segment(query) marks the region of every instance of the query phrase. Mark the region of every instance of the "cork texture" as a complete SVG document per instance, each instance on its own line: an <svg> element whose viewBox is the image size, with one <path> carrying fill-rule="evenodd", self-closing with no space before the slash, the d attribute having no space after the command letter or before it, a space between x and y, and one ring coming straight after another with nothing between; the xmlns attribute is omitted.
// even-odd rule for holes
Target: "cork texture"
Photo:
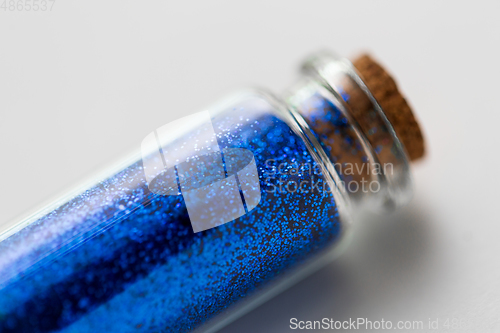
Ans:
<svg viewBox="0 0 500 333"><path fill-rule="evenodd" d="M395 81L387 72L387 71L368 55L363 54L352 61L366 85L382 108L389 121L390 121L397 135L405 147L411 161L421 158L424 155L425 147L423 136L419 125L408 103L399 90ZM357 108L357 112L363 112L363 108ZM359 114L354 114L355 119L359 117Z"/></svg>

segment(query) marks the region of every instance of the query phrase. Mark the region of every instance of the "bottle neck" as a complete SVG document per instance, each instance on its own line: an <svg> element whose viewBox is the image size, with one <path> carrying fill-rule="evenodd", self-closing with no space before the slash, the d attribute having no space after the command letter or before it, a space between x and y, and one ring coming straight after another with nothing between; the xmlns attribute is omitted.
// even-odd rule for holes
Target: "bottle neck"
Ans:
<svg viewBox="0 0 500 333"><path fill-rule="evenodd" d="M404 146L386 114L352 64L347 60L328 53L321 53L311 58L304 63L300 80L286 95L286 100L290 107L304 119L302 126L308 127L305 132L310 134L310 141L316 144L316 149L323 151L326 158L322 161L338 189L350 204L351 209L366 208L378 210L394 209L408 203L412 195L412 184L409 167L409 158Z"/></svg>

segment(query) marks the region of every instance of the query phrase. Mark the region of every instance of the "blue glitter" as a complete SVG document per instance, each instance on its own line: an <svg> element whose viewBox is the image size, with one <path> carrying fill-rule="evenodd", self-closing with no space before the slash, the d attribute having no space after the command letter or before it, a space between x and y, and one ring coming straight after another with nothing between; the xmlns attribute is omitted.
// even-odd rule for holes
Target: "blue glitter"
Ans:
<svg viewBox="0 0 500 333"><path fill-rule="evenodd" d="M329 192L309 190L283 190L283 184L317 183L320 189L325 183L323 176L309 171L315 162L304 143L277 114L263 98L260 102L267 110L255 113L237 104L227 115L223 114L215 124L220 148L246 148L254 153L258 170L261 189L261 203L247 214L233 221L199 233L193 233L183 197L155 195L148 190L141 161L137 161L105 180L66 202L0 243L0 332L45 332L54 331L77 332L184 332L192 330L301 262L331 245L339 238L342 228L333 196ZM269 159L286 171L275 174L277 170L269 167Z"/></svg>

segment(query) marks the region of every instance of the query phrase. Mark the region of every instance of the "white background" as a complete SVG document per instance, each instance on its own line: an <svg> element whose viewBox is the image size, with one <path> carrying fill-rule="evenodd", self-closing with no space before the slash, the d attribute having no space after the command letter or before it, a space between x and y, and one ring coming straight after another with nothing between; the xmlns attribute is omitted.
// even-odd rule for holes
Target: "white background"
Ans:
<svg viewBox="0 0 500 333"><path fill-rule="evenodd" d="M340 259L226 328L223 332L287 332L291 316L303 320L366 318L373 320L440 320L440 328L447 318L462 320L471 332L500 331L500 280L499 157L498 153L500 52L500 6L496 3L472 2L468 5L453 1L417 1L412 5L398 1L306 1L247 1L246 5L232 1L180 2L168 4L163 1L57 1L50 12L0 11L0 225L50 197L78 183L88 175L140 146L141 141L151 130L185 115L199 111L224 95L243 87L258 85L280 92L293 82L301 59L315 50L329 47L346 56L368 49L393 73L416 111L424 129L428 150L426 159L413 166L416 188L413 202L396 215L358 226L354 242Z"/></svg>

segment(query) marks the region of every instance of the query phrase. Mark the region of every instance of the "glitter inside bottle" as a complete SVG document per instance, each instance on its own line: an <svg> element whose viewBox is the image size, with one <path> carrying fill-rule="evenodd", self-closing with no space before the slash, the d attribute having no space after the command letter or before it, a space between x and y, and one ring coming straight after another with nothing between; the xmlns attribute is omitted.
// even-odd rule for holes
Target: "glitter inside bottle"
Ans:
<svg viewBox="0 0 500 333"><path fill-rule="evenodd" d="M186 188L175 188L172 196L153 191L144 169L150 156L138 156L78 193L68 196L3 233L0 244L0 332L187 332L197 328L211 330L218 328L250 307L250 302L290 283L296 275L311 269L311 263L329 257L348 232L353 207L389 207L402 205L409 200L410 188L407 155L395 132L366 87L346 60L324 54L311 59L304 68L304 79L281 100L264 91L245 91L207 110L216 138L210 142L220 154L223 167L217 174L204 175L198 181L208 186L227 179L233 173L229 152L241 149L252 152L259 182L252 185L241 174L233 192L228 184L212 189L221 196L211 198L227 209L237 201L243 201L241 217L194 233L193 214L186 207L206 198L188 198ZM205 141L199 139L199 127L193 124L191 129L178 135L175 163L189 163L174 170L177 181L193 170ZM352 97L362 94L371 104L370 126L376 133L366 131L350 113ZM342 168L348 161L372 171L378 163L392 163L392 171L347 174ZM360 192L348 186L361 179L381 186L377 191ZM247 194L257 192L259 198L252 203ZM200 215L210 214L210 207Z"/></svg>

